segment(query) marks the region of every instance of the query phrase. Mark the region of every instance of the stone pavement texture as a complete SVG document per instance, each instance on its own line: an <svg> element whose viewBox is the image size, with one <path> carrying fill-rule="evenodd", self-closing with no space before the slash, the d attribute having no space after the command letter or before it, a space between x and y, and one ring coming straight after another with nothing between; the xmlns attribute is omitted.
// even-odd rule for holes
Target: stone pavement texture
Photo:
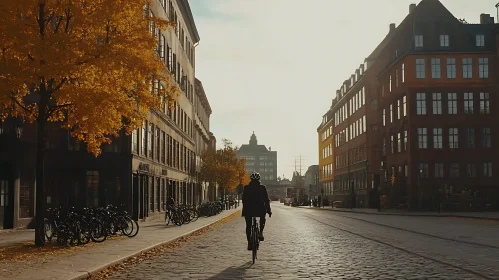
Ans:
<svg viewBox="0 0 499 280"><path fill-rule="evenodd" d="M137 254L147 249L173 240L211 224L240 210L240 208L223 211L221 214L215 216L206 218L202 217L195 222L180 226L166 226L161 218L149 222L139 223L140 229L139 234L133 238L124 238L117 240L107 240L100 244L62 255L49 256L45 258L36 258L22 262L17 262L6 265L0 263L0 279L51 279L56 280L61 279L80 279L89 273L103 268Z"/></svg>
<svg viewBox="0 0 499 280"><path fill-rule="evenodd" d="M245 249L244 219L240 218L225 224L216 230L207 233L183 246L161 254L156 258L140 264L135 267L112 275L111 279L279 279L499 279L499 249L450 241L365 222L338 215L334 212L326 211L318 211L282 206L273 202L273 215L267 222L265 233L266 240L261 244L256 263L251 264L251 252ZM442 223L432 219L427 219L434 222L433 227L439 227ZM471 226L464 222L463 227ZM397 217L404 220L408 217Z"/></svg>
<svg viewBox="0 0 499 280"><path fill-rule="evenodd" d="M441 217L456 217L469 218L484 219L499 220L499 212L440 212L442 213L434 212L423 212L402 210L390 209L385 209L379 212L377 209L365 208L356 208L352 209L344 208L334 208L330 207L318 208L317 209L333 211L341 212L360 213L366 214L385 215L413 216ZM310 208L305 206L301 208Z"/></svg>

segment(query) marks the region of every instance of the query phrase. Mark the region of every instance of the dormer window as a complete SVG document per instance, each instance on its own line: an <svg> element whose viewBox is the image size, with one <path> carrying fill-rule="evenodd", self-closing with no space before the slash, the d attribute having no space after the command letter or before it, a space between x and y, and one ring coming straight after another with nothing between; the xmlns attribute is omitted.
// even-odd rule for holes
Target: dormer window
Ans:
<svg viewBox="0 0 499 280"><path fill-rule="evenodd" d="M440 35L440 47L449 47L449 35Z"/></svg>
<svg viewBox="0 0 499 280"><path fill-rule="evenodd" d="M476 35L476 46L479 47L484 47L484 35L482 34L478 34L480 35Z"/></svg>
<svg viewBox="0 0 499 280"><path fill-rule="evenodd" d="M415 47L418 48L422 48L423 46L423 35L415 35Z"/></svg>

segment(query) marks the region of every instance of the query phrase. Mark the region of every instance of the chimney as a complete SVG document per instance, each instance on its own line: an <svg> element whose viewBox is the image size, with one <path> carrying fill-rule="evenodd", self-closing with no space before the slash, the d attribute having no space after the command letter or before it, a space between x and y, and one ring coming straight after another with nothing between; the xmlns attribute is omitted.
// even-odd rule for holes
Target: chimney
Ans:
<svg viewBox="0 0 499 280"><path fill-rule="evenodd" d="M482 13L480 16L480 24L489 24L494 22L492 20L491 22L491 18L490 14L486 14Z"/></svg>
<svg viewBox="0 0 499 280"><path fill-rule="evenodd" d="M391 23L389 26L389 31L391 32L395 30L396 26L396 24L395 23Z"/></svg>
<svg viewBox="0 0 499 280"><path fill-rule="evenodd" d="M411 13L415 10L416 6L416 4L410 4L409 9L409 13Z"/></svg>

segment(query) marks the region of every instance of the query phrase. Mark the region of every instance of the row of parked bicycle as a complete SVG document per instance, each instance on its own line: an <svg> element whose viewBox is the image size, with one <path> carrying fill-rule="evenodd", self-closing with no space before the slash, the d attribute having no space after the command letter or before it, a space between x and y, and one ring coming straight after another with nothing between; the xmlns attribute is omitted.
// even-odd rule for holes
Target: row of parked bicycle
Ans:
<svg viewBox="0 0 499 280"><path fill-rule="evenodd" d="M61 245L75 246L89 243L91 241L99 243L103 242L110 236L120 233L125 236L134 237L138 234L139 228L138 223L131 218L126 211L120 211L114 206L110 205L106 207L94 208L90 207L77 211L73 208L65 215L61 214L61 208L49 208L44 219L44 228L43 232L46 242L54 241Z"/></svg>
<svg viewBox="0 0 499 280"><path fill-rule="evenodd" d="M131 218L127 211L121 210L111 204L106 207L94 208L90 207L79 210L72 208L64 215L61 208L49 208L44 219L43 232L44 238L47 243L55 241L58 244L64 246L73 246L86 244L91 241L99 243L104 242L108 237L119 234L129 237L135 237L139 231L139 224ZM167 209L165 213L165 221L166 225L173 224L179 226L195 221L200 217L208 217L216 215L222 212L225 207L224 203L220 201L203 203L198 206L176 205L167 205Z"/></svg>
<svg viewBox="0 0 499 280"><path fill-rule="evenodd" d="M209 202L203 203L198 206L176 205L173 204L167 205L167 209L165 213L165 221L166 225L173 224L179 226L195 221L201 216L204 217L208 217L216 215L220 213L224 210L224 203L219 201L215 202Z"/></svg>

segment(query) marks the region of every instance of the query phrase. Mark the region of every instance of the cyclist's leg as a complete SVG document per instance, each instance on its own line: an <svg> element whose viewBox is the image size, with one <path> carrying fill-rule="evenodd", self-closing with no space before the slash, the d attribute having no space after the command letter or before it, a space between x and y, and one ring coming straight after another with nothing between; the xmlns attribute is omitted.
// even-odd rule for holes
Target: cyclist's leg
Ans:
<svg viewBox="0 0 499 280"><path fill-rule="evenodd" d="M249 243L250 239L251 230L252 222L252 217L245 216L246 228L246 234L247 240Z"/></svg>
<svg viewBox="0 0 499 280"><path fill-rule="evenodd" d="M264 241L263 231L265 226L266 219L265 215L260 217L260 235L259 237L260 241Z"/></svg>

